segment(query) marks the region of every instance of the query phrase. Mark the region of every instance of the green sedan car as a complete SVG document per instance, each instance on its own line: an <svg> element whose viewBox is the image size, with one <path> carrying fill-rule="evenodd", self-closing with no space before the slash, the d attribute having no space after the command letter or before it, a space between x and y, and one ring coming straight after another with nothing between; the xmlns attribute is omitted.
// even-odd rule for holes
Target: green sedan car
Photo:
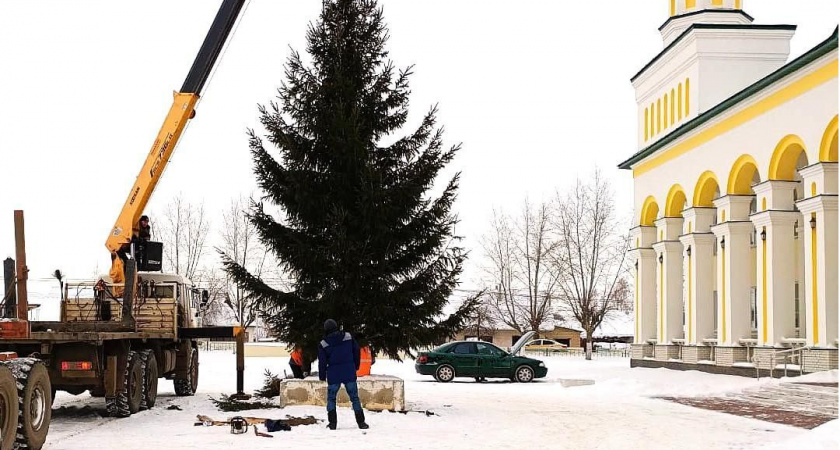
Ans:
<svg viewBox="0 0 840 450"><path fill-rule="evenodd" d="M456 377L472 377L477 379L488 378L508 378L513 381L524 382L529 382L536 378L541 378L547 376L547 369L541 360L516 355L523 345L535 333L529 332L512 347L510 354L490 343L478 341L460 341L447 343L431 351L419 353L415 366L416 372L423 375L433 375L438 382L450 382Z"/></svg>

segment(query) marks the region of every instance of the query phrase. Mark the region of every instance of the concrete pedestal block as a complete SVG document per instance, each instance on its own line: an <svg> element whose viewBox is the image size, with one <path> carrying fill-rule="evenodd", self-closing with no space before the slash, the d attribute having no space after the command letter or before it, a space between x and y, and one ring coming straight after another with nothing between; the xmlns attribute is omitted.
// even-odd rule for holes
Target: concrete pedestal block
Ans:
<svg viewBox="0 0 840 450"><path fill-rule="evenodd" d="M673 359L678 359L680 356L680 350L679 346L675 345L655 345L655 359L659 361L667 361Z"/></svg>
<svg viewBox="0 0 840 450"><path fill-rule="evenodd" d="M358 392L363 407L370 410L386 410L401 411L405 410L404 382L401 378L383 375L372 375L357 379ZM327 383L314 378L306 379L286 379L281 381L279 398L281 407L292 405L313 405L326 406L327 394ZM351 403L343 385L337 395L337 402L339 406L351 407Z"/></svg>
<svg viewBox="0 0 840 450"><path fill-rule="evenodd" d="M814 349L803 349L801 365L802 363L803 372L809 373L827 370L838 369L838 349L834 348L812 348Z"/></svg>
<svg viewBox="0 0 840 450"><path fill-rule="evenodd" d="M647 356L646 353L646 348L647 344L631 344L631 359L642 359Z"/></svg>
<svg viewBox="0 0 840 450"><path fill-rule="evenodd" d="M736 363L743 362L750 362L748 356L748 349L745 347L735 347L717 346L715 352L716 357L715 360L717 366L731 366Z"/></svg>
<svg viewBox="0 0 840 450"><path fill-rule="evenodd" d="M684 363L691 364L696 364L699 360L706 359L701 357L699 350L706 349L703 347L699 347L691 345L687 345L682 348L682 359Z"/></svg>
<svg viewBox="0 0 840 450"><path fill-rule="evenodd" d="M758 368L761 369L769 370L773 368L771 358L774 353L780 350L780 349L772 347L757 347L753 349L753 353ZM775 364L783 364L783 357L779 357Z"/></svg>

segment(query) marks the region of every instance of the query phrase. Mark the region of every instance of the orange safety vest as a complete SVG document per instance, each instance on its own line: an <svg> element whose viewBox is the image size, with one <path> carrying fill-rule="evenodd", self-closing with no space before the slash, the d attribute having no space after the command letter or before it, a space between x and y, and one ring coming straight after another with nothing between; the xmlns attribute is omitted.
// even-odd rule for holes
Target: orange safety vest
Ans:
<svg viewBox="0 0 840 450"><path fill-rule="evenodd" d="M297 366L302 366L302 350L299 349L294 351L291 354L291 358Z"/></svg>
<svg viewBox="0 0 840 450"><path fill-rule="evenodd" d="M372 363L372 358L371 351L369 346L365 346L360 349L360 365L357 371L356 375L360 377L370 375Z"/></svg>

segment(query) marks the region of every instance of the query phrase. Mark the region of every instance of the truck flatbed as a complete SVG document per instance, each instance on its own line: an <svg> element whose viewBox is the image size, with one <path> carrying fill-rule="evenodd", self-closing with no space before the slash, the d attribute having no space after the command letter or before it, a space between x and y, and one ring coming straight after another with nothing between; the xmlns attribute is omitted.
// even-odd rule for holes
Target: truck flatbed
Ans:
<svg viewBox="0 0 840 450"><path fill-rule="evenodd" d="M32 343L40 341L61 342L83 342L100 343L110 340L177 340L182 338L193 339L234 340L240 331L240 327L226 326L191 328L180 328L177 336L172 333L162 332L138 331L132 330L119 323L104 322L69 323L63 322L31 322L32 329L29 338L3 339L3 343Z"/></svg>

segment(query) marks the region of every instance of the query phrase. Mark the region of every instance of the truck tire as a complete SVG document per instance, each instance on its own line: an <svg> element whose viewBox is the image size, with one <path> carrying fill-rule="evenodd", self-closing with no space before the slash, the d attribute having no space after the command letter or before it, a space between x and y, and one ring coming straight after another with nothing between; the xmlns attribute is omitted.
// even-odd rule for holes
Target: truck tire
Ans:
<svg viewBox="0 0 840 450"><path fill-rule="evenodd" d="M106 397L106 408L110 416L123 418L131 415L139 410L142 397L143 377L143 371L142 362L136 351L130 351L127 360L125 376L126 383L122 390L114 397Z"/></svg>
<svg viewBox="0 0 840 450"><path fill-rule="evenodd" d="M145 366L139 352L131 351L129 354L126 378L128 382L127 385L127 400L130 413L133 414L139 411L141 406L145 384Z"/></svg>
<svg viewBox="0 0 840 450"><path fill-rule="evenodd" d="M19 403L18 392L15 378L10 369L4 365L0 365L0 450L12 450L15 441L18 422L18 415Z"/></svg>
<svg viewBox="0 0 840 450"><path fill-rule="evenodd" d="M19 358L14 360L8 365L16 379L16 383L18 390L19 406L18 420L16 436L16 447L40 450L46 441L51 418L51 385L47 369L42 362L34 358Z"/></svg>
<svg viewBox="0 0 840 450"><path fill-rule="evenodd" d="M145 383L144 385L140 408L142 410L150 409L155 405L157 394L159 374L156 358L154 352L151 350L143 350L140 354L145 367L144 376Z"/></svg>
<svg viewBox="0 0 840 450"><path fill-rule="evenodd" d="M198 350L195 348L191 348L189 363L186 377L182 379L174 378L174 387L177 396L191 396L195 394L197 386L199 373L198 360Z"/></svg>

